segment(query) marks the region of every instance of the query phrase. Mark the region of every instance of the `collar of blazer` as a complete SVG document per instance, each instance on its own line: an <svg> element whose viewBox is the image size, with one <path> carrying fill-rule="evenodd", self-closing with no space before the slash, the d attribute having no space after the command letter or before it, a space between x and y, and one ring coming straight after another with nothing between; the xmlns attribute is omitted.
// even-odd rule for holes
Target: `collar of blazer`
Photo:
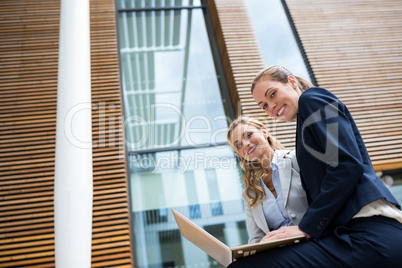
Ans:
<svg viewBox="0 0 402 268"><path fill-rule="evenodd" d="M282 195L284 199L284 206L286 207L288 197L289 193L291 180L292 170L292 164L291 157L293 157L289 154L293 151L290 150L276 150L277 154L278 163L277 164L279 171L280 180L281 188ZM256 195L255 194L252 190L248 193L252 196ZM246 197L245 193L243 193L244 197ZM262 183L260 180L260 184ZM262 184L261 187L263 186Z"/></svg>
<svg viewBox="0 0 402 268"><path fill-rule="evenodd" d="M291 178L292 172L292 162L290 158L290 154L291 150L278 150L278 166L280 179L281 189L282 194L284 201L284 206L286 209L288 199L291 181L292 177Z"/></svg>

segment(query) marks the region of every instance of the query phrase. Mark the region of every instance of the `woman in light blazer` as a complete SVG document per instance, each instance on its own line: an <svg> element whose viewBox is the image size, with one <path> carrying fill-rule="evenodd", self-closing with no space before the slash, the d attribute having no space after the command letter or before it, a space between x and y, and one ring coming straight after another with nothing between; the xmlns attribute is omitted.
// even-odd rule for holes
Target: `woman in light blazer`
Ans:
<svg viewBox="0 0 402 268"><path fill-rule="evenodd" d="M230 125L227 137L229 143L241 160L241 166L244 171L245 190L243 192L243 197L245 208L247 229L249 236L249 243L256 243L261 241L271 230L275 230L281 227L293 225L298 225L308 207L306 195L301 184L299 170L294 151L290 150L283 150L282 145L269 135L268 131L262 123L255 119L249 117L241 116Z"/></svg>

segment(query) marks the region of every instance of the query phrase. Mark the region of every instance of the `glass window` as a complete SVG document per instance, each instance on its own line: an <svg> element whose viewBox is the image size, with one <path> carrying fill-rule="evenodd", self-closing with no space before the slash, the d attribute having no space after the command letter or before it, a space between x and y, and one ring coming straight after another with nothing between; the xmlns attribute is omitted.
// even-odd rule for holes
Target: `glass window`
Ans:
<svg viewBox="0 0 402 268"><path fill-rule="evenodd" d="M159 267L168 263L175 267L185 266L218 267L216 262L208 257L204 252L185 239L178 240L174 232L167 232L171 230L177 230L177 225L169 209L174 208L201 227L207 230L216 237L229 246L234 246L247 243L247 234L244 223L244 210L241 198L242 186L240 182L239 172L236 160L231 150L226 146L218 146L205 149L192 149L153 153L149 161L144 161L144 156L129 155L131 169L130 178L131 207L132 211L134 242L134 248L136 252L136 267ZM206 226L219 225L219 233L212 232ZM165 238L161 241L162 232Z"/></svg>
<svg viewBox="0 0 402 268"><path fill-rule="evenodd" d="M137 9L154 8L152 9L161 8L182 7L194 6L199 7L201 6L201 1L199 0L117 0L116 5L118 9Z"/></svg>
<svg viewBox="0 0 402 268"><path fill-rule="evenodd" d="M382 180L389 189L399 203L400 204L402 204L402 169L398 169L400 170L392 170L384 171L384 172L381 177Z"/></svg>
<svg viewBox="0 0 402 268"><path fill-rule="evenodd" d="M213 235L230 246L234 246L247 243L247 234L244 225L245 216L241 195L243 187L238 166L233 153L226 144L226 134L228 127L228 118L224 111L229 111L222 96L225 89L221 74L217 74L213 52L214 41L210 39L204 16L205 8L200 1L182 0L128 1L117 1L122 93L124 106L126 146L128 154L129 181L132 218L133 247L136 267L221 267L214 260L187 240L182 238L171 211L172 207L177 210L200 226L210 230Z"/></svg>
<svg viewBox="0 0 402 268"><path fill-rule="evenodd" d="M119 34L124 105L126 138L127 150L134 151L167 147L203 144L226 142L225 134L222 130L227 124L225 116L220 88L205 26L202 9L184 9L179 11L175 10L155 11L122 12L119 16ZM159 43L160 38L165 41Z"/></svg>
<svg viewBox="0 0 402 268"><path fill-rule="evenodd" d="M267 0L263 1L257 0L246 0L245 2L253 28L256 34L264 60L266 66L279 65L286 67L293 73L310 81L311 81L308 71L304 62L299 48L282 4L280 0Z"/></svg>

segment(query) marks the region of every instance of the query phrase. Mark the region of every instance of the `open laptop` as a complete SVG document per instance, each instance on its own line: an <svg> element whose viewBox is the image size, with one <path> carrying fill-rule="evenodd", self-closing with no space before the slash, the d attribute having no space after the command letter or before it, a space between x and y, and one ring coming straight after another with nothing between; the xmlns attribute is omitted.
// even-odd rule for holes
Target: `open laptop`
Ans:
<svg viewBox="0 0 402 268"><path fill-rule="evenodd" d="M300 236L282 239L274 240L266 242L242 245L230 248L216 238L172 208L172 212L179 227L181 234L191 242L217 261L226 267L237 259L251 255L269 249L299 242L305 238L304 236Z"/></svg>

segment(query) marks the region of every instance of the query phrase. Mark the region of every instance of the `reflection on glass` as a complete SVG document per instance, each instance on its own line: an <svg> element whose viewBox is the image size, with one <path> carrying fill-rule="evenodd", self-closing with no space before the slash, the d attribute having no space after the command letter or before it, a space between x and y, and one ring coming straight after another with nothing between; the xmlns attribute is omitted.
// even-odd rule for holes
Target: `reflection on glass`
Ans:
<svg viewBox="0 0 402 268"><path fill-rule="evenodd" d="M199 0L117 0L116 3L117 9L130 9L159 8L180 7L198 6L201 6L201 1Z"/></svg>
<svg viewBox="0 0 402 268"><path fill-rule="evenodd" d="M300 50L298 46L282 4L280 0L266 0L262 1L258 0L245 0L245 2L253 28L256 34L264 60L266 66L279 65L286 67L296 75L300 76L310 81L310 77L302 57Z"/></svg>
<svg viewBox="0 0 402 268"><path fill-rule="evenodd" d="M215 237L217 238L225 244L226 244L224 231L225 227L223 224L215 224L217 225L212 225L204 226L204 228L207 232L211 234ZM209 256L208 257L209 263L210 263L209 267L212 268L217 267L221 267L221 265L215 260Z"/></svg>
<svg viewBox="0 0 402 268"><path fill-rule="evenodd" d="M246 243L248 239L244 223L245 217L241 197L242 187L238 173L238 167L234 156L227 146L220 146L207 149L196 149L155 153L149 155L150 159L145 161L145 156L130 155L129 162L132 171L130 179L131 204L136 255L136 267L175 267L196 265L207 267L222 267L211 258L208 255L185 239L179 240L176 233L177 225L170 210L174 208L219 239L230 247Z"/></svg>
<svg viewBox="0 0 402 268"><path fill-rule="evenodd" d="M169 230L163 231L158 232L160 249L161 259L163 260L162 267L184 267L185 263L183 251L181 246L182 242L182 238L179 230Z"/></svg>
<svg viewBox="0 0 402 268"><path fill-rule="evenodd" d="M189 10L178 10L153 11L141 12L124 12L119 15L119 39L121 57L123 94L125 109L125 116L126 142L130 151L177 146L204 144L225 141L224 131L227 127L217 75L215 69L205 24L199 22L203 22L203 14L201 9Z"/></svg>
<svg viewBox="0 0 402 268"><path fill-rule="evenodd" d="M230 149L226 146L221 146L204 149L192 149L176 151L160 152L150 154L130 155L128 160L128 164L131 171L131 177L132 211L151 210L159 210L160 208L181 206L186 205L213 204L225 201L239 200L241 196L242 186L240 180L238 167L234 156ZM222 210L222 205L211 205L217 211ZM176 195L177 192L184 193L183 195Z"/></svg>
<svg viewBox="0 0 402 268"><path fill-rule="evenodd" d="M394 185L389 188L391 192L399 203L400 204L402 204L402 185Z"/></svg>
<svg viewBox="0 0 402 268"><path fill-rule="evenodd" d="M402 169L398 170L385 171L382 177L381 178L385 184L389 187L389 189L399 203L400 204L402 204Z"/></svg>
<svg viewBox="0 0 402 268"><path fill-rule="evenodd" d="M185 149L195 145L225 143L228 126L220 86L220 77L216 72L213 56L200 1L160 0L127 1L117 1L120 56L127 149L129 153L128 159L132 221L133 245L136 267L219 267L219 264L202 251L181 236L171 211L174 208L200 226L208 229L220 239L230 246L247 243L247 235L241 225L245 219L241 194L243 187L239 174L239 170L233 154L226 146L212 147L205 149Z"/></svg>

